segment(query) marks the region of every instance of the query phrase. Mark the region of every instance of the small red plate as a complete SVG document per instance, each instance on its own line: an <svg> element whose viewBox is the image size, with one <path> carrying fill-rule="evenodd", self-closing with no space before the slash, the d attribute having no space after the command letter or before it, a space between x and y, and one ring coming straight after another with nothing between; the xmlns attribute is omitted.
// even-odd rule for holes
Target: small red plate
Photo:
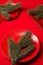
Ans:
<svg viewBox="0 0 43 65"><path fill-rule="evenodd" d="M20 11L18 10L12 13L9 13L11 18L8 20L12 20L15 19L18 15ZM0 15L0 19L3 20L7 20L6 17L5 17L2 15Z"/></svg>
<svg viewBox="0 0 43 65"><path fill-rule="evenodd" d="M0 19L3 20L9 20L13 19L17 17L20 11L21 10L17 10L15 11L11 12L13 13L9 13L10 17L10 19L6 19L6 17L4 17L4 16L0 14ZM7 4L5 3L1 5L5 6ZM16 5L16 3L11 3L12 5Z"/></svg>
<svg viewBox="0 0 43 65"><path fill-rule="evenodd" d="M18 30L20 31L15 31L8 34L4 39L2 43L1 50L5 57L6 58L9 60L11 60L11 59L8 52L8 39L9 37L16 41L17 44L18 42L18 41L21 37L26 31L22 31ZM18 61L21 62L25 62L30 60L34 58L38 53L40 49L40 44L39 40L36 35L32 34L31 37L34 42L35 48L36 48L31 54L24 58Z"/></svg>

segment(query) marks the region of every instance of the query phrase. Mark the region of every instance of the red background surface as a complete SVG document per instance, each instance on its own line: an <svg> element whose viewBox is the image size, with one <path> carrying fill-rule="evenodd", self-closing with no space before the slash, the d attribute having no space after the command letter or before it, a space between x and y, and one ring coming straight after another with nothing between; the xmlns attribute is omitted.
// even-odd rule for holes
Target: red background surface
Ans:
<svg viewBox="0 0 43 65"><path fill-rule="evenodd" d="M22 64L22 65L26 64L24 65L43 65L43 31L40 26L38 26L36 22L31 16L27 14L27 10L25 9L35 8L37 5L42 4L43 4L43 0L13 0L16 2L21 2L22 3L22 7L25 8L20 14L18 17L17 19L16 17L16 19L12 21L7 21L9 22L5 21L2 21L2 23L0 23L0 65L11 65L11 62L10 62L6 59L5 58L1 51L1 45L3 40L6 35L14 30L19 29L29 30L38 36L38 37L40 41L41 47L41 51L39 56L38 54L38 58L37 56L33 61L25 63ZM7 0L0 0L0 3L5 1ZM18 63L18 65L19 65L19 64ZM20 65L21 65L21 64L20 64Z"/></svg>

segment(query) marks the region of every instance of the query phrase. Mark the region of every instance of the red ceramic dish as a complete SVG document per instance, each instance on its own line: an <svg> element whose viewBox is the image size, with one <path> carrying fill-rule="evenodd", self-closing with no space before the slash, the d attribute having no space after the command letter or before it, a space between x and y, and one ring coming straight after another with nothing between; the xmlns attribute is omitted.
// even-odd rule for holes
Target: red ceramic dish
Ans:
<svg viewBox="0 0 43 65"><path fill-rule="evenodd" d="M39 19L41 20L38 20L38 23L41 27L43 30L43 19Z"/></svg>
<svg viewBox="0 0 43 65"><path fill-rule="evenodd" d="M10 19L6 19L6 17L4 17L4 16L0 14L0 19L3 20L9 20L13 19L17 17L20 11L21 10L17 10L15 11L11 12L13 13L9 13L10 17ZM11 3L11 5L16 5L16 3ZM5 6L5 4L1 4L4 6Z"/></svg>
<svg viewBox="0 0 43 65"><path fill-rule="evenodd" d="M9 13L11 17L9 20L12 19L14 19L17 15L18 17L19 11L16 11L12 13ZM5 17L2 15L0 15L0 19L3 20L7 20L6 17Z"/></svg>
<svg viewBox="0 0 43 65"><path fill-rule="evenodd" d="M21 30L12 32L5 37L2 43L1 50L6 59L11 60L11 57L9 56L8 49L8 39L9 37L16 41L17 44L18 42L18 41L21 37L26 31L19 31ZM36 48L31 54L20 60L18 61L20 62L24 62L29 61L35 57L38 53L40 49L40 44L39 40L36 35L32 34L31 37L34 42L35 48Z"/></svg>
<svg viewBox="0 0 43 65"><path fill-rule="evenodd" d="M33 17L36 21L39 27L40 26L42 30L43 28L43 19L37 19L34 17Z"/></svg>

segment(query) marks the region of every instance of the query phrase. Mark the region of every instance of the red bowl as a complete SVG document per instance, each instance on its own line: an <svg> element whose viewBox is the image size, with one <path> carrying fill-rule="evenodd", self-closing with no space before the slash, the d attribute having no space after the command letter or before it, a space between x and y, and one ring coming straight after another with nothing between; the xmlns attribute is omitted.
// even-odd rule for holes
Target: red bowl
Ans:
<svg viewBox="0 0 43 65"><path fill-rule="evenodd" d="M33 18L37 21L35 22L39 25L37 26L40 26L42 30L43 28L43 19L36 19L33 15Z"/></svg>
<svg viewBox="0 0 43 65"><path fill-rule="evenodd" d="M3 20L9 20L13 19L17 17L20 11L18 10L12 13L9 13L11 17L9 18L11 19L5 19L7 18L2 15L0 15L0 19Z"/></svg>
<svg viewBox="0 0 43 65"><path fill-rule="evenodd" d="M41 28L43 29L43 19L41 19L37 21Z"/></svg>
<svg viewBox="0 0 43 65"><path fill-rule="evenodd" d="M9 12L10 18L11 19L6 19L6 17L4 17L1 13L0 15L0 19L3 20L9 20L13 19L17 17L20 11L20 9L19 9L15 11L14 11L10 13ZM16 5L16 3L11 3L11 5ZM5 4L2 4L4 7L6 3L3 3Z"/></svg>
<svg viewBox="0 0 43 65"><path fill-rule="evenodd" d="M9 37L16 41L17 44L18 42L18 41L26 31L22 31L19 30L15 31L14 31L10 33L4 38L2 43L1 50L6 59L11 60L11 58L8 52L8 39ZM32 34L31 37L34 42L34 45L36 49L29 55L22 59L17 62L24 62L29 61L35 57L38 53L40 49L40 43L38 37L36 35Z"/></svg>

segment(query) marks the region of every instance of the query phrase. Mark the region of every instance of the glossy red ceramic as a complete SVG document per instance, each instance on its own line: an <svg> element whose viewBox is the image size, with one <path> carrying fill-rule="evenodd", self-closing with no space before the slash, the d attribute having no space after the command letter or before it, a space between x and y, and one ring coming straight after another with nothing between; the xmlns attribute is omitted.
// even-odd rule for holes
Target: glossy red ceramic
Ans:
<svg viewBox="0 0 43 65"><path fill-rule="evenodd" d="M17 31L14 30L14 31L10 33L4 38L2 43L1 50L6 59L11 60L11 56L10 58L8 50L8 46L9 42L8 44L8 38L13 38L11 39L15 40L15 41L17 44L19 40L26 31L19 31L21 30ZM40 49L40 43L38 37L32 33L31 38L32 39L34 43L35 49L31 54L20 60L18 61L20 62L24 62L29 61L35 57L38 53Z"/></svg>

